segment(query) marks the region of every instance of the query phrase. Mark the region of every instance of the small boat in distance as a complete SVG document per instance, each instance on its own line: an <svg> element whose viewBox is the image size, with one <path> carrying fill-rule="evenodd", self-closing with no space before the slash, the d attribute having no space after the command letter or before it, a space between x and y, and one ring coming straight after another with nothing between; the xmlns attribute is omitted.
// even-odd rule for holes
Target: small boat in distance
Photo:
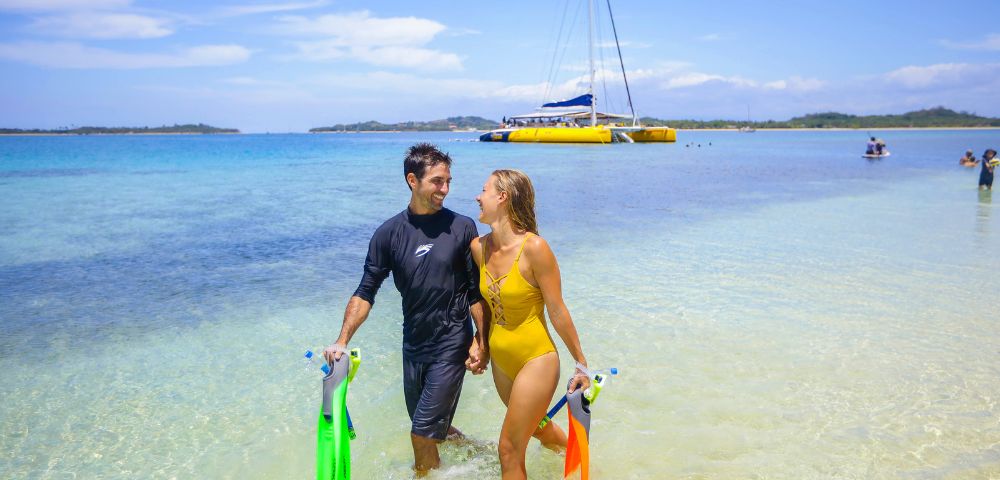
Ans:
<svg viewBox="0 0 1000 480"><path fill-rule="evenodd" d="M599 112L594 91L595 78L593 33L594 29L594 0L587 0L589 15L589 85L586 93L567 100L545 103L534 112L505 118L500 128L492 130L480 136L480 142L570 143L599 143L676 142L676 130L668 127L645 127L641 125L633 107L613 18L608 4L612 27L615 31L615 41L631 114L619 114Z"/></svg>
<svg viewBox="0 0 1000 480"><path fill-rule="evenodd" d="M756 130L752 125L750 118L750 108L748 104L747 109L747 124L739 128L740 132L748 133L752 133L756 131Z"/></svg>

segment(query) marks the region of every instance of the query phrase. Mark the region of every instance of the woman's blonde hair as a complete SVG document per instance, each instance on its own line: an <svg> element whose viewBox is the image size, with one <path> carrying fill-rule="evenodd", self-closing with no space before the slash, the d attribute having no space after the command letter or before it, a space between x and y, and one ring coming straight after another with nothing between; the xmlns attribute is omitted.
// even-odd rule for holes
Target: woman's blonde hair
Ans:
<svg viewBox="0 0 1000 480"><path fill-rule="evenodd" d="M491 173L496 178L495 185L498 192L506 192L509 200L506 210L512 225L515 229L538 234L535 212L535 196L532 184L528 176L521 171L510 169L500 169Z"/></svg>

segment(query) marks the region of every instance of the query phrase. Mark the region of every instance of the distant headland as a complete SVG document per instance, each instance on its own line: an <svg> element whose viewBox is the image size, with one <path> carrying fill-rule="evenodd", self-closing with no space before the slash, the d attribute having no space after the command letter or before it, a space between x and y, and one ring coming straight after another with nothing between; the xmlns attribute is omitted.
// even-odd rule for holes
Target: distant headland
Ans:
<svg viewBox="0 0 1000 480"><path fill-rule="evenodd" d="M738 129L743 126L750 126L759 129L859 129L900 128L1000 128L1000 118L985 117L963 111L959 112L943 107L936 107L894 115L873 115L861 116L832 112L808 114L783 121L770 120L749 122L736 120L667 120L650 117L641 117L641 123L645 126L668 126L681 129ZM313 128L310 133L389 132L487 130L499 127L499 121L473 116L459 116L433 121L412 121L389 124L373 121Z"/></svg>
<svg viewBox="0 0 1000 480"><path fill-rule="evenodd" d="M466 130L486 130L497 128L499 122L476 116L458 116L439 120L427 121L412 121L389 124L385 124L374 120L370 121L351 124L338 124L327 127L320 127L309 129L310 133L370 132L409 131L443 131Z"/></svg>
<svg viewBox="0 0 1000 480"><path fill-rule="evenodd" d="M200 124L190 124L155 127L94 127L90 126L56 129L22 129L0 128L0 134L13 135L111 135L134 134L233 134L240 133L239 129L221 128Z"/></svg>

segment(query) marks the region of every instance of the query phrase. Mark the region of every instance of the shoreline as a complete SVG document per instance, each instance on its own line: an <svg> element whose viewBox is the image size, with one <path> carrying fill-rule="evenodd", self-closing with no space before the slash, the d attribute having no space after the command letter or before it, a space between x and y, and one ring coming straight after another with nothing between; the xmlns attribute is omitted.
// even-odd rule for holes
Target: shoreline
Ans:
<svg viewBox="0 0 1000 480"><path fill-rule="evenodd" d="M466 133L470 134L490 132L489 130L361 130L359 131L296 132L221 132L215 133L193 132L146 132L124 133L58 133L54 132L36 133L29 132L17 133L0 133L0 137L33 136L37 137L60 136L155 136L178 135L245 135L332 134L374 134L383 133L387 134L406 133ZM689 132L719 132L752 133L764 131L838 132L879 131L981 131L1000 130L1000 127L886 127L884 128L757 128L755 132L742 132L738 129L732 128L674 128L678 131Z"/></svg>
<svg viewBox="0 0 1000 480"><path fill-rule="evenodd" d="M929 131L944 130L969 131L984 130L1000 130L1000 127L893 127L871 128L866 127L858 128L845 128L841 127L831 128L809 128L756 128L756 131L824 131L837 132L850 131L854 132L861 131L918 131L925 130ZM742 132L738 129L734 128L696 128L692 129L682 128L675 128L679 131L703 131L722 132L755 133L753 132Z"/></svg>
<svg viewBox="0 0 1000 480"><path fill-rule="evenodd" d="M23 132L21 133L0 133L0 136L137 136L160 135L239 135L243 132L221 132L215 133L193 132L145 132L123 133L69 133L47 132Z"/></svg>

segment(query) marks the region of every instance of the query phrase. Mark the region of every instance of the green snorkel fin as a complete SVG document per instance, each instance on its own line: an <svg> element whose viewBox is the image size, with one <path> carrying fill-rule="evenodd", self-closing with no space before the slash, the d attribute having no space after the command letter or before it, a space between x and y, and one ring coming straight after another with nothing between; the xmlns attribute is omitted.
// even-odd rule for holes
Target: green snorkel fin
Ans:
<svg viewBox="0 0 1000 480"><path fill-rule="evenodd" d="M356 348L329 365L330 370L323 380L323 399L318 420L317 459L316 468L317 480L350 480L350 440L356 436L346 405L346 400L348 385L353 379L360 364L360 350Z"/></svg>

